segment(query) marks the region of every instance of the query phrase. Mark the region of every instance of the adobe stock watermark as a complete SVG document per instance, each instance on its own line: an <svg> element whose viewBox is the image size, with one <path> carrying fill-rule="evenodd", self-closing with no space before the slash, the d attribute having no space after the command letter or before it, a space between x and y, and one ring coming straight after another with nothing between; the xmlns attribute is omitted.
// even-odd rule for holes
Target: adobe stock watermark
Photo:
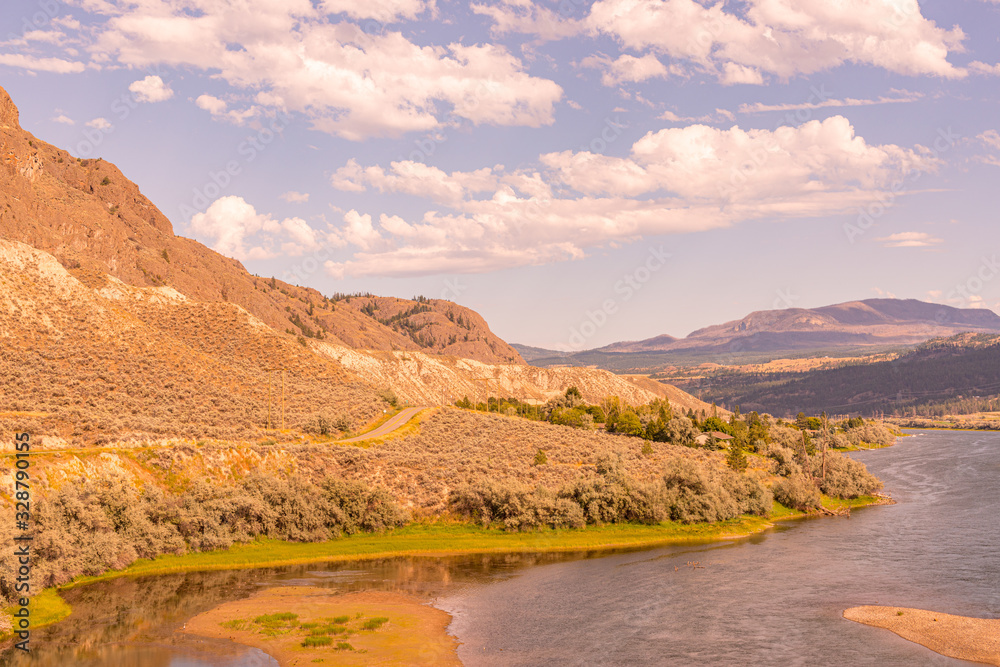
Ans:
<svg viewBox="0 0 1000 667"><path fill-rule="evenodd" d="M209 171L206 180L201 187L194 187L191 201L179 206L180 217L188 223L193 216L207 209L232 183L234 179L242 173L245 166L255 160L291 123L290 115L283 111L278 111L268 124L258 130L255 134L246 136L236 147L236 152L240 159L231 159L217 171Z"/></svg>
<svg viewBox="0 0 1000 667"><path fill-rule="evenodd" d="M23 16L21 24L19 28L20 33L12 32L8 32L6 36L7 41L18 41L23 40L28 33L43 30L51 24L59 14L60 8L60 3L55 0L39 0L36 4L39 10L29 15Z"/></svg>
<svg viewBox="0 0 1000 667"><path fill-rule="evenodd" d="M461 283L461 276L445 278L444 285L440 293L440 299L448 301L457 302L457 299L468 289L468 285Z"/></svg>
<svg viewBox="0 0 1000 667"><path fill-rule="evenodd" d="M728 181L719 185L718 189L720 197L727 200L748 185L750 178L766 165L774 153L781 149L775 138L775 132L780 128L786 125L802 125L813 118L815 107L832 98L832 93L826 89L825 83L818 86L810 86L810 93L805 103L794 110L790 110L775 123L767 144L750 150L746 153L746 157L732 166Z"/></svg>
<svg viewBox="0 0 1000 667"><path fill-rule="evenodd" d="M621 306L631 300L651 279L659 271L664 267L672 256L661 247L649 247L646 259L632 271L623 275L613 286L614 293L618 296L606 299L595 310L587 310L581 322L570 328L567 343L559 346L560 351L570 352L582 350L588 341L596 335L608 322L610 317L616 314Z"/></svg>
<svg viewBox="0 0 1000 667"><path fill-rule="evenodd" d="M138 93L128 90L117 97L109 104L110 112L116 118L116 122L110 122L102 117L88 123L88 127L82 131L83 139L75 145L75 155L81 158L90 158L94 156L97 150L103 143L107 137L114 133L118 125L126 121L141 103ZM143 71L146 76L160 76L166 73L160 65L146 67Z"/></svg>
<svg viewBox="0 0 1000 667"><path fill-rule="evenodd" d="M845 222L843 226L844 233L849 243L853 244L862 236L875 226L878 220L883 217L894 204L907 185L916 183L929 169L921 167L915 167L891 183L889 189L878 194L877 198L866 206L859 208L856 220L852 222ZM962 139L962 135L956 134L950 126L946 128L938 128L936 136L930 150L930 160L935 160L941 155L949 151Z"/></svg>
<svg viewBox="0 0 1000 667"><path fill-rule="evenodd" d="M989 257L983 256L978 268L970 274L966 280L959 283L946 295L946 301L965 307L982 307L983 299L981 295L985 286L1000 274L1000 261L994 253Z"/></svg>

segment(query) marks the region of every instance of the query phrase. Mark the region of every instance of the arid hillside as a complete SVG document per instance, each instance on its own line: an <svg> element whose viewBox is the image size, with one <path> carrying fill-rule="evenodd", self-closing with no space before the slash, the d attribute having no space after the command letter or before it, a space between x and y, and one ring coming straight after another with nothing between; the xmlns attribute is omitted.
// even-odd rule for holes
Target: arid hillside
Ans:
<svg viewBox="0 0 1000 667"><path fill-rule="evenodd" d="M309 351L305 339L277 333L235 304L195 302L169 287L134 288L114 278L92 278L87 286L68 272L52 256L25 245L0 238L0 422L0 431L23 430L62 438L78 444L98 444L118 439L175 436L241 439L264 435L268 414L270 377L272 426L281 426L281 373L268 370L284 368L284 398L286 426L293 429L314 428L320 418L343 429L361 427L388 407L375 389L344 370L340 364Z"/></svg>
<svg viewBox="0 0 1000 667"><path fill-rule="evenodd" d="M622 376L598 369L565 367L545 368L515 364L490 364L464 358L413 352L369 352L354 350L317 341L310 344L315 350L337 360L348 370L377 387L391 387L402 400L419 405L450 404L466 396L474 401L485 401L488 397L516 398L522 401L541 403L564 394L569 387L576 386L585 401L594 404L609 396L617 396L626 403L634 405L647 403L657 398L668 398L673 406L689 409L710 411L711 406L672 386L639 376Z"/></svg>
<svg viewBox="0 0 1000 667"><path fill-rule="evenodd" d="M237 304L275 330L319 338L358 349L393 350L423 349L491 362L524 363L516 351L492 333L479 314L453 303L439 300L373 299L330 299L315 290L291 285L276 279L252 276L236 259L227 258L193 240L175 235L171 223L116 166L100 159L78 159L21 129L17 109L4 89L0 88L0 236L50 252L62 265L83 279L107 274L136 287L171 287L194 301Z"/></svg>

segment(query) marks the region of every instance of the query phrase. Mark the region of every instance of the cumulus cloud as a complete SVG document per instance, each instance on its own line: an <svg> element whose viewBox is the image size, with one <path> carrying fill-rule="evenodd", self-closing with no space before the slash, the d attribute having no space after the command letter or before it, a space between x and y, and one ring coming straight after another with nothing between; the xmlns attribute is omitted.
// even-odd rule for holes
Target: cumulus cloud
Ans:
<svg viewBox="0 0 1000 667"><path fill-rule="evenodd" d="M885 247L893 248L910 247L928 247L943 243L942 239L934 237L928 233L920 232L899 232L876 240L883 243Z"/></svg>
<svg viewBox="0 0 1000 667"><path fill-rule="evenodd" d="M974 156L974 160L982 163L1000 167L1000 132L994 129L990 129L980 134L976 137L983 146L987 149L987 153Z"/></svg>
<svg viewBox="0 0 1000 667"><path fill-rule="evenodd" d="M407 18L434 6L430 3L407 0L382 0L372 3L329 2L321 9L308 0L248 0L238 5L207 0L174 1L162 0L155 2L109 3L101 8L107 19L92 29L97 36L91 49L94 59L132 67L163 65L204 71L229 84L233 97L242 96L249 103L287 112L301 112L309 118L314 129L354 140L429 130L459 123L539 127L553 122L554 107L564 92L555 82L526 73L523 63L500 44L417 44L395 30L368 31L351 21L362 16ZM222 99L201 96L201 105L221 119L240 122L219 104ZM352 19L335 19L345 14Z"/></svg>
<svg viewBox="0 0 1000 667"><path fill-rule="evenodd" d="M602 83L607 86L614 86L624 82L641 82L653 78L666 78L671 71L651 53L640 57L625 54L614 60L604 55L589 56L580 61L582 66L602 70ZM674 74L681 74L678 70Z"/></svg>
<svg viewBox="0 0 1000 667"><path fill-rule="evenodd" d="M703 125L652 131L634 143L627 158L578 151L553 152L539 156L540 169L507 171L501 164L465 172L448 172L415 162L392 162L388 169L350 161L333 175L332 184L344 190L404 193L427 199L432 205L417 220L381 215L377 222L371 215L349 210L335 236L356 250L350 260L328 263L332 275L404 275L445 272L475 272L583 257L589 249L654 235L702 231L761 218L814 217L851 211L873 200L879 192L912 170L933 171L939 163L923 150L867 143L842 116L771 130L718 129Z"/></svg>
<svg viewBox="0 0 1000 667"><path fill-rule="evenodd" d="M322 4L323 10L328 13L343 13L354 19L370 19L381 22L388 23L397 21L401 19L413 19L423 12L428 9L434 9L435 5L434 1L426 2L422 0L367 0L363 3L356 0L324 0Z"/></svg>
<svg viewBox="0 0 1000 667"><path fill-rule="evenodd" d="M607 35L616 39L627 49L636 53L661 55L700 70L727 84L762 83L767 73L783 79L833 68L845 63L867 64L904 75L927 75L958 79L968 72L951 64L946 56L961 49L965 36L961 28L944 29L922 15L917 0L843 0L835 3L824 0L751 0L727 11L727 3L702 3L695 0L597 0L584 16L556 23L552 11L538 9L522 0L508 0L488 10L475 10L492 18L495 32L518 32L544 39L558 39L578 34Z"/></svg>
<svg viewBox="0 0 1000 667"><path fill-rule="evenodd" d="M171 98L175 92L164 82L160 76L150 75L141 80L138 80L129 85L129 90L134 94L136 101L146 103L155 103L164 101Z"/></svg>
<svg viewBox="0 0 1000 667"><path fill-rule="evenodd" d="M84 124L88 127L100 130L106 130L111 128L112 124L106 119L102 117L98 117L91 120Z"/></svg>
<svg viewBox="0 0 1000 667"><path fill-rule="evenodd" d="M213 249L223 254L241 260L270 258L280 253L291 256L296 256L319 247L321 239L319 233L300 218L293 217L279 221L266 214L259 214L253 206L239 196L225 196L213 202L205 212L194 215L190 222L191 231L198 237L209 241Z"/></svg>
<svg viewBox="0 0 1000 667"><path fill-rule="evenodd" d="M85 70L84 63L52 57L41 58L19 53L0 54L0 65L4 65L23 69L34 72L40 71L58 73L79 73Z"/></svg>
<svg viewBox="0 0 1000 667"><path fill-rule="evenodd" d="M281 199L290 203L308 203L310 195L307 193L301 193L297 191L288 191L279 196Z"/></svg>
<svg viewBox="0 0 1000 667"><path fill-rule="evenodd" d="M554 40L574 36L586 29L579 18L562 14L558 11L550 9L529 0L503 0L498 3L470 5L474 13L489 17L493 21L492 31L494 35L502 35L512 33L531 34L543 40ZM564 2L560 9L570 6ZM574 6L574 13L578 10Z"/></svg>
<svg viewBox="0 0 1000 667"><path fill-rule="evenodd" d="M62 113L52 119L52 121L57 123L69 125L75 125L75 121Z"/></svg>

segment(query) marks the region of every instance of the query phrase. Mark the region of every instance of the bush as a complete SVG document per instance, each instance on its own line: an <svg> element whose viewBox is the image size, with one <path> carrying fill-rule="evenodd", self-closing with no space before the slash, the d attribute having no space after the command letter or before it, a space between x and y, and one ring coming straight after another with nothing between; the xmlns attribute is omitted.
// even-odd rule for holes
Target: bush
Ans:
<svg viewBox="0 0 1000 667"><path fill-rule="evenodd" d="M821 483L821 490L829 496L845 499L851 499L866 495L870 495L883 487L883 483L868 471L866 466L862 463L837 453L828 453L826 461L826 477ZM812 463L813 475L818 478L822 475L822 457L813 457Z"/></svg>
<svg viewBox="0 0 1000 667"><path fill-rule="evenodd" d="M483 480L471 485L465 485L450 493L449 504L453 511L487 526L500 522L508 531L529 530L545 526L555 528L569 527L576 528L585 526L583 514L579 506L565 499L556 497L551 491L542 487L531 489L517 482L496 482Z"/></svg>
<svg viewBox="0 0 1000 667"><path fill-rule="evenodd" d="M810 478L800 473L795 473L785 479L780 480L772 487L774 499L784 506L801 511L819 508L821 504L821 498L820 491Z"/></svg>
<svg viewBox="0 0 1000 667"><path fill-rule="evenodd" d="M772 471L776 474L785 477L795 474L801 474L802 470L801 466L796 461L796 453L791 449L775 443L771 443L765 451L766 456L770 459Z"/></svg>
<svg viewBox="0 0 1000 667"><path fill-rule="evenodd" d="M734 518L743 514L754 514L766 517L770 512L773 498L770 491L757 478L722 468L711 471L690 459L675 456L667 461L663 478L670 518L674 520L689 523L702 521L709 522Z"/></svg>

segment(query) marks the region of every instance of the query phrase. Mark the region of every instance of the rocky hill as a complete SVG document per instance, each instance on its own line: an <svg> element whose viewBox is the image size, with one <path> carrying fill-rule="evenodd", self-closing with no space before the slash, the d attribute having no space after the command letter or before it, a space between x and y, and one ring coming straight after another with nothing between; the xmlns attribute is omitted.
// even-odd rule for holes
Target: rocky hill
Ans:
<svg viewBox="0 0 1000 667"><path fill-rule="evenodd" d="M315 290L249 274L239 261L223 256L193 240L175 235L171 223L116 166L100 159L79 159L38 139L20 127L18 110L4 89L0 90L0 238L18 241L48 252L85 283L108 274L133 287L171 287L194 301L237 304L275 330L322 339L353 348L381 350L423 350L453 354L489 362L524 363L517 352L491 332L479 314L449 301L376 298L376 313L362 310L372 299L330 299Z"/></svg>

